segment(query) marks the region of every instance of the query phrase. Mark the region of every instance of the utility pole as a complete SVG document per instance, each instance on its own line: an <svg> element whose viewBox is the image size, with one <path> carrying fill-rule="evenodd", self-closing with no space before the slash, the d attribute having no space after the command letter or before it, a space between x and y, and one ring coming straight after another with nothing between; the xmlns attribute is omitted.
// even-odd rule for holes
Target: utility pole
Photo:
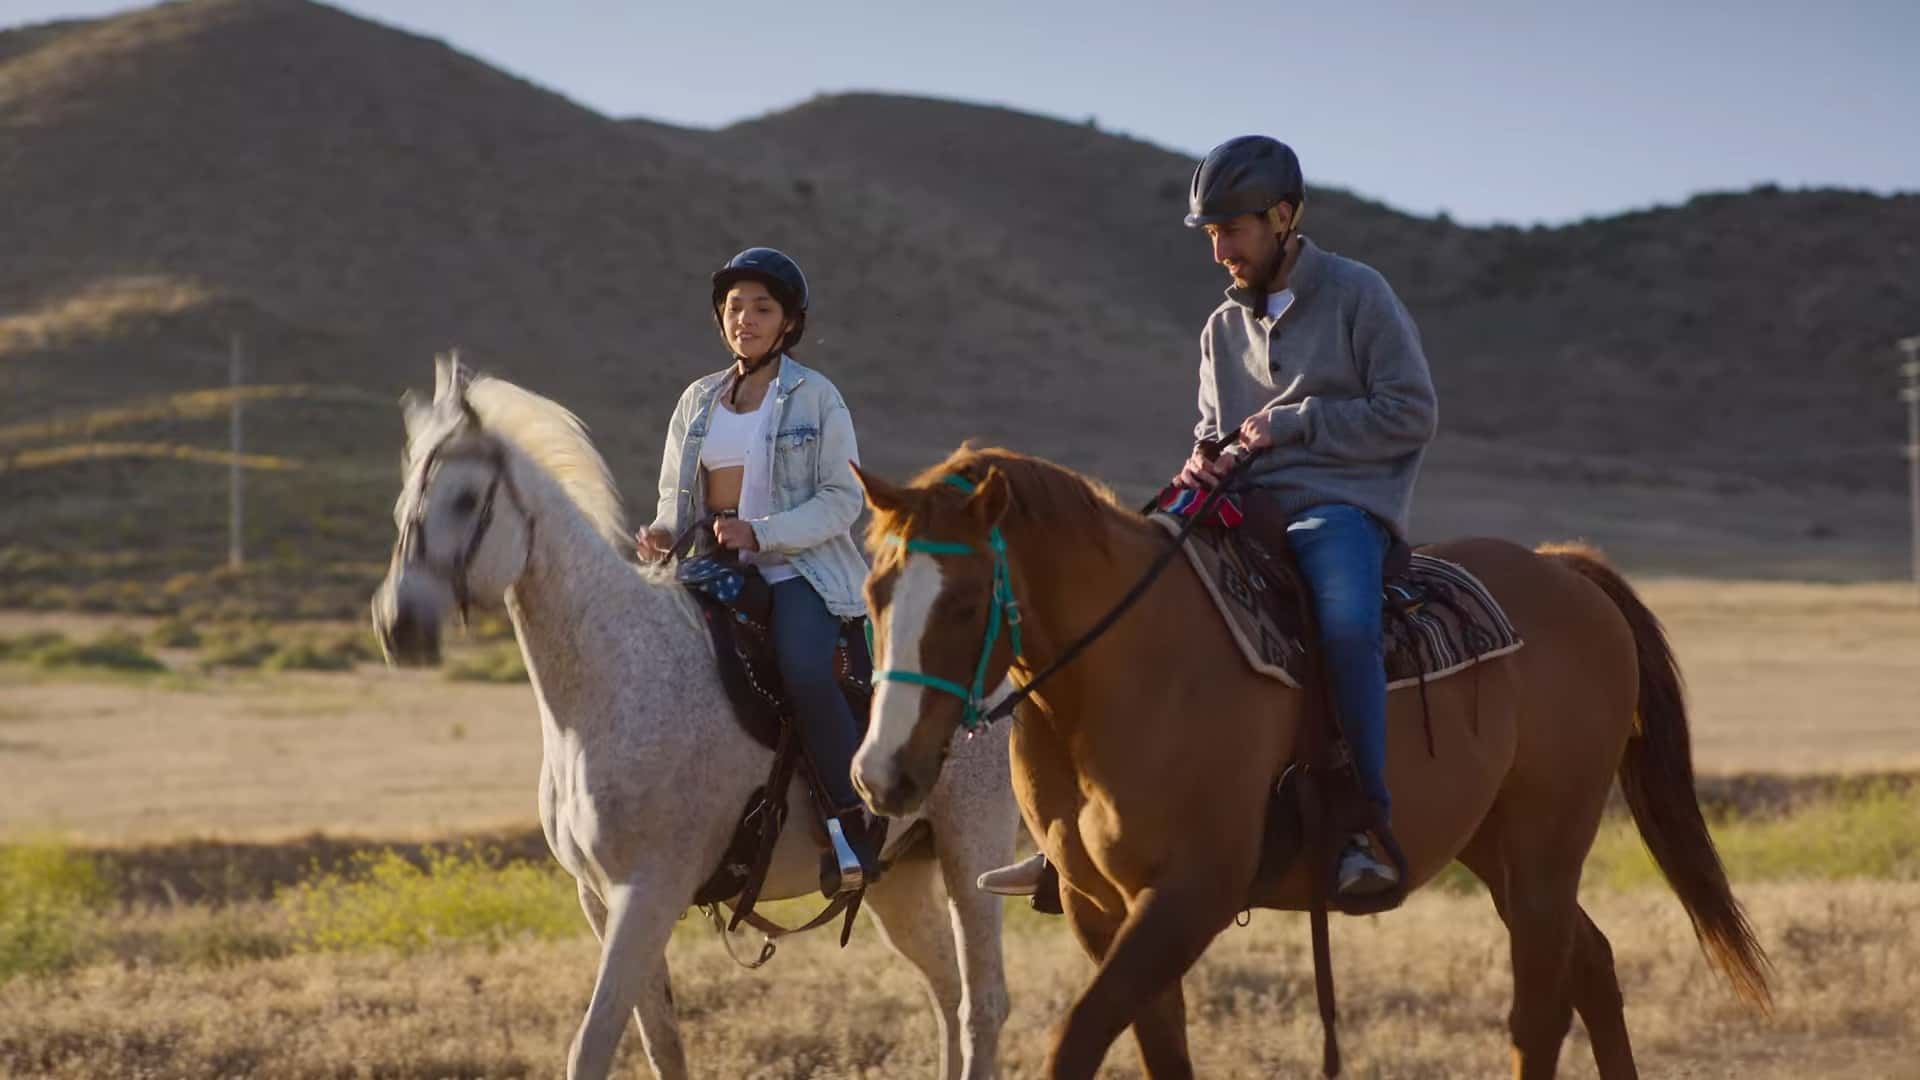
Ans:
<svg viewBox="0 0 1920 1080"><path fill-rule="evenodd" d="M230 335L230 387L233 393L230 404L230 445L231 457L229 473L229 541L228 564L231 569L240 569L244 563L243 538L243 475L241 457L243 447L242 432L242 405L241 398L243 347L241 335L236 332Z"/></svg>
<svg viewBox="0 0 1920 1080"><path fill-rule="evenodd" d="M1920 334L1899 340L1898 347L1906 356L1900 370L1906 381L1900 396L1907 406L1908 436L1905 452L1909 465L1909 487L1911 520L1912 570L1916 603L1920 603Z"/></svg>

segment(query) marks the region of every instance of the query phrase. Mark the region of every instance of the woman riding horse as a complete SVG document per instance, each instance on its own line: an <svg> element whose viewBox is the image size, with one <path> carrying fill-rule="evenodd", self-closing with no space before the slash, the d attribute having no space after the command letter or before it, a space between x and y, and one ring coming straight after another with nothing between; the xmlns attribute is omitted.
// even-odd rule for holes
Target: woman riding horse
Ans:
<svg viewBox="0 0 1920 1080"><path fill-rule="evenodd" d="M671 419L662 462L656 520L636 536L642 557L660 562L688 528L711 517L713 539L766 579L773 597L771 630L783 685L798 716L800 736L821 777L834 814L828 826L840 872L840 892L871 882L879 866L849 769L861 732L831 666L841 621L865 615L862 587L868 569L848 531L862 509L862 497L849 466L857 457L855 431L844 399L824 374L795 362L790 353L803 336L810 296L805 276L793 259L769 247L742 250L712 276L713 315L734 358L729 368L697 380L684 390Z"/></svg>

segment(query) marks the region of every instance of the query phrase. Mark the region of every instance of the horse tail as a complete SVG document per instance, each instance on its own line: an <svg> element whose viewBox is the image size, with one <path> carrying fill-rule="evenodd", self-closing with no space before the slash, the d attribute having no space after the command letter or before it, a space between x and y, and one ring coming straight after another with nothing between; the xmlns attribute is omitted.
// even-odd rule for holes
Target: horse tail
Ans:
<svg viewBox="0 0 1920 1080"><path fill-rule="evenodd" d="M1767 979L1772 967L1729 883L1697 801L1682 678L1663 626L1627 582L1596 550L1582 544L1542 546L1538 553L1557 560L1599 587L1614 603L1634 632L1640 682L1635 727L1617 774L1639 834L1688 913L1704 953L1727 980L1738 997L1766 1013L1773 1005Z"/></svg>

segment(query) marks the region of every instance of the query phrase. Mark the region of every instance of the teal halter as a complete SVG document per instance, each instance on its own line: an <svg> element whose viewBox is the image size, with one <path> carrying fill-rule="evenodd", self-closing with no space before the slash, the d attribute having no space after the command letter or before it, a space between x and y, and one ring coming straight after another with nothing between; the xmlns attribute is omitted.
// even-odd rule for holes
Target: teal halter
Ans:
<svg viewBox="0 0 1920 1080"><path fill-rule="evenodd" d="M1023 659L1020 611L1012 590L1007 548L1000 528L996 524L989 532L988 551L983 553L968 544L920 540L907 540L897 534L886 537L885 542L904 547L907 551L938 555L988 555L993 559L991 604L985 640L970 689L950 680L918 672L890 668L876 672L876 680L908 683L923 686L955 696L964 703L962 726L971 733L986 725L985 681L992 654L1004 620L1016 659ZM944 482L972 496L977 486L960 475L949 475ZM867 624L869 654L872 654L872 623Z"/></svg>

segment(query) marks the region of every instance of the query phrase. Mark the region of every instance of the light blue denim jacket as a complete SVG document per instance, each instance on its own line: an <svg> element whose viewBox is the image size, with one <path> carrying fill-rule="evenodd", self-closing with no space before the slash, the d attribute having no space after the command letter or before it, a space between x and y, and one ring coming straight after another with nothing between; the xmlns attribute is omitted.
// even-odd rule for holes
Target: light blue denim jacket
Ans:
<svg viewBox="0 0 1920 1080"><path fill-rule="evenodd" d="M767 423L775 512L750 521L761 551L780 554L810 583L832 613L845 618L866 613L863 589L868 567L849 532L865 502L850 465L859 459L850 412L837 389L825 376L783 355L774 383L769 387L774 413ZM687 525L706 515L700 455L718 397L728 383L729 369L698 379L683 392L671 419L660 472L658 505L653 527L678 535Z"/></svg>

